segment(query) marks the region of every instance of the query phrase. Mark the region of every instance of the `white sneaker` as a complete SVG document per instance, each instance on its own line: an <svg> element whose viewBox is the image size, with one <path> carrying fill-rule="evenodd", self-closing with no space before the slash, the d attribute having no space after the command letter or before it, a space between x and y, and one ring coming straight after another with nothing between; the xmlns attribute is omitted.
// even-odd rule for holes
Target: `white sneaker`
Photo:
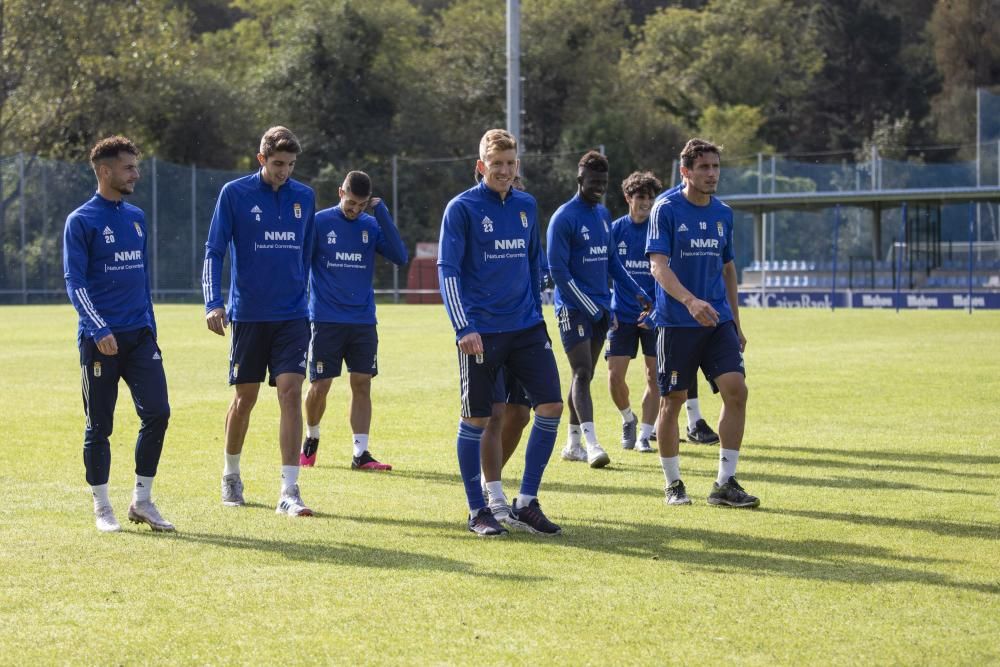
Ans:
<svg viewBox="0 0 1000 667"><path fill-rule="evenodd" d="M111 506L103 506L95 509L95 518L96 528L101 532L117 532L121 530L121 526L117 519Z"/></svg>
<svg viewBox="0 0 1000 667"><path fill-rule="evenodd" d="M637 452L644 453L651 453L655 451L652 447L648 439L641 438L637 442L635 449Z"/></svg>
<svg viewBox="0 0 1000 667"><path fill-rule="evenodd" d="M286 514L290 516L313 516L313 511L306 506L302 500L297 483L282 492L276 509L276 513L281 514Z"/></svg>
<svg viewBox="0 0 1000 667"><path fill-rule="evenodd" d="M511 521L511 509L507 502L503 500L492 500L488 506L489 509L498 523L503 524L510 525Z"/></svg>
<svg viewBox="0 0 1000 667"><path fill-rule="evenodd" d="M588 459L587 453L580 444L573 445L567 444L562 450L561 455L562 459L568 461L587 461Z"/></svg>
<svg viewBox="0 0 1000 667"><path fill-rule="evenodd" d="M591 468L602 468L610 463L610 457L598 443L593 445L588 445L587 452L587 459L588 463Z"/></svg>
<svg viewBox="0 0 1000 667"><path fill-rule="evenodd" d="M175 531L175 527L161 516L153 501L138 501L132 503L128 511L128 518L130 522L138 524L145 523L149 525L153 531L164 532L171 532Z"/></svg>
<svg viewBox="0 0 1000 667"><path fill-rule="evenodd" d="M239 474L235 473L222 476L221 489L222 504L228 506L241 506L245 505L243 493L243 484Z"/></svg>

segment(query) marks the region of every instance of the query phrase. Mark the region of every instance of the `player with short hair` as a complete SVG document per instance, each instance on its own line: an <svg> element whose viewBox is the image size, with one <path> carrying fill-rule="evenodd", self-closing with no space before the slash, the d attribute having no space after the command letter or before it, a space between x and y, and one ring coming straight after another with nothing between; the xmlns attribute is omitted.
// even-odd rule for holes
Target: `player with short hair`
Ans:
<svg viewBox="0 0 1000 667"><path fill-rule="evenodd" d="M309 285L309 315L312 331L309 359L310 386L305 402L307 432L300 456L300 465L310 467L315 465L320 435L320 422L326 408L326 401L333 379L341 375L343 362L347 364L351 391L350 423L353 433L353 456L351 467L356 470L389 471L393 466L377 461L367 448L372 414L371 380L378 373L375 295L373 287L376 252L399 266L409 261L406 249L383 199L372 196L372 184L369 175L360 171L350 171L339 189L340 204L316 213L314 245Z"/></svg>
<svg viewBox="0 0 1000 667"><path fill-rule="evenodd" d="M306 294L312 249L316 198L312 189L290 177L301 149L298 139L285 127L275 126L263 134L258 155L259 171L226 184L221 190L209 230L203 274L203 286L208 330L224 337L224 328L232 321L229 382L234 388L234 397L227 414L225 434L225 465L222 480L222 503L237 507L245 504L240 468L240 458L250 419L263 380L268 374L270 384L276 387L280 409L279 438L281 457L281 490L276 512L293 516L312 516L312 511L304 504L299 489L299 446L302 435L302 404L301 387L306 371L306 354L310 337ZM222 265L228 248L232 264L228 311L224 310L220 284Z"/></svg>
<svg viewBox="0 0 1000 667"><path fill-rule="evenodd" d="M525 466L520 491L509 511L508 525L548 536L562 532L542 511L536 495L554 445L562 409L558 370L542 315L540 295L540 239L535 198L511 187L519 168L516 139L504 129L487 130L481 139L477 167L483 178L481 183L451 199L445 211L440 232L439 280L444 305L456 332L462 409L457 442L458 460L470 511L468 529L480 537L498 536L507 532L486 505L481 486L481 437L492 412L495 383L501 368L519 381L531 399L536 414L525 451Z"/></svg>
<svg viewBox="0 0 1000 667"><path fill-rule="evenodd" d="M733 211L714 196L720 176L720 148L702 139L690 139L680 154L681 169L686 184L682 191L658 201L652 211L646 249L657 284L658 362L658 381L661 398L657 428L661 463L666 481L665 502L671 505L691 504L680 475L678 417L693 376L700 366L714 390L721 394L723 407L719 425L720 459L717 478L708 497L709 504L737 507L758 507L759 499L747 493L734 477L745 426L747 395L743 352L746 342L739 320L737 281L733 250Z"/></svg>
<svg viewBox="0 0 1000 667"><path fill-rule="evenodd" d="M547 251L551 275L556 286L554 299L561 337L573 375L567 403L569 408L569 442L562 452L563 459L571 461L587 461L592 468L602 468L610 462L610 458L599 442L595 431L590 385L608 330L618 325L611 310L609 278L618 281L622 288L630 291L643 308L643 316L649 313L650 297L623 268L616 252L609 252L610 236L610 213L600 202L608 187L609 165L606 156L592 150L583 155L578 164L578 193L553 214L547 232ZM586 443L586 451L581 446L581 434Z"/></svg>
<svg viewBox="0 0 1000 667"><path fill-rule="evenodd" d="M96 528L103 532L115 532L121 529L109 499L108 484L111 460L110 441L120 378L128 385L141 423L135 447L135 486L127 517L132 523L146 523L155 531L174 531L174 526L162 517L150 496L170 416L166 381L151 298L144 211L123 200L132 193L139 178L139 149L125 136L112 136L98 141L89 154L98 185L95 195L68 216L64 231L63 261L67 293L79 316L77 337L80 354L83 405L86 418L83 450L86 478L93 494Z"/></svg>
<svg viewBox="0 0 1000 667"><path fill-rule="evenodd" d="M605 355L608 366L608 381L611 397L622 416L622 447L645 453L654 452L649 440L654 429L658 405L658 391L656 383L656 337L655 322L647 321L637 322L643 310L628 288L615 280L612 289L611 310L619 325L608 333L608 344ZM645 249L649 216L656 192L663 186L653 173L636 171L629 175L622 183L622 189L630 213L614 221L611 226L611 246L626 270L647 294L654 294L655 286ZM642 398L641 421L631 410L627 380L627 372L630 361L636 357L640 347L645 361L646 388Z"/></svg>

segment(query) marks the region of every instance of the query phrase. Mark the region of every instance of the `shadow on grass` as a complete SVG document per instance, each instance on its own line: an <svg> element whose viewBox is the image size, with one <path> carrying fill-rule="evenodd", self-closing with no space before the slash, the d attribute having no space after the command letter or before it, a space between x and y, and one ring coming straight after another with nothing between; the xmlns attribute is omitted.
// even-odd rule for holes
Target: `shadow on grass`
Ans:
<svg viewBox="0 0 1000 667"><path fill-rule="evenodd" d="M881 490L918 491L943 494L980 495L979 491L951 488L937 488L902 482L840 476L832 477L803 477L788 475L769 474L755 469L746 479L751 484L755 482L766 482L779 485L868 490L875 488ZM649 485L634 486L623 483L618 486L587 483L568 483L554 479L550 463L541 487L541 493L556 492L596 495L626 495L649 496L656 490L662 489L662 475L657 468L650 467L651 480ZM462 483L458 473L451 474L421 470L392 472L392 477L415 479L453 486L460 490ZM593 471L593 479L600 480L605 471Z"/></svg>
<svg viewBox="0 0 1000 667"><path fill-rule="evenodd" d="M970 471L957 471L936 467L918 467L902 465L898 465L899 461L870 462L849 461L820 458L799 458L791 456L779 456L768 454L752 454L758 449L767 449L764 447L757 446L747 448L754 461L764 464L777 464L784 465L855 470L861 470L880 473L890 472L899 473L925 474L931 472L936 476L948 476L973 479L996 479L999 475ZM822 455L826 450L819 449L810 451L817 455Z"/></svg>
<svg viewBox="0 0 1000 667"><path fill-rule="evenodd" d="M169 535L143 531L133 534L138 536L159 539L167 538L196 544L277 554L294 561L378 569L417 570L428 570L515 581L533 582L548 581L547 577L541 577L483 571L473 564L447 557L382 548L375 546L325 542L319 543L269 539L241 536L180 531ZM377 523L373 518L367 518L366 523ZM456 524L447 524L451 528L455 529ZM406 525L415 523L407 520Z"/></svg>
<svg viewBox="0 0 1000 667"><path fill-rule="evenodd" d="M764 444L747 444L748 451L753 450L784 452L797 452L809 454L823 454L873 460L884 460L890 463L907 462L941 464L972 465L1000 465L1000 456L987 456L971 454L958 454L945 451L931 454L901 450L855 450L839 448L770 445Z"/></svg>
<svg viewBox="0 0 1000 667"><path fill-rule="evenodd" d="M879 546L823 540L799 540L771 538L694 528L665 527L661 525L595 520L578 526L564 525L564 540L546 543L577 549L677 563L701 570L731 573L735 570L746 570L760 574L811 580L848 583L914 583L993 594L1000 593L1000 584L961 581L941 572L872 562L878 560L929 567L950 562L940 559L901 555ZM702 548L691 548L686 543L699 543Z"/></svg>
<svg viewBox="0 0 1000 667"><path fill-rule="evenodd" d="M993 540L1000 540L1000 526L986 523L964 523L949 521L908 519L870 515L809 510L771 509L760 509L759 511L819 520L834 521L889 528L922 531L950 537L962 537Z"/></svg>

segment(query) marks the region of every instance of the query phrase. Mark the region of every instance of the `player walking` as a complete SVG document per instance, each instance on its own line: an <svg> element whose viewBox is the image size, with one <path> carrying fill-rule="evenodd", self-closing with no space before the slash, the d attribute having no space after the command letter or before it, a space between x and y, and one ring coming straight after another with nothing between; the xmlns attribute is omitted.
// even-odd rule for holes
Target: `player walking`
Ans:
<svg viewBox="0 0 1000 667"><path fill-rule="evenodd" d="M92 490L97 530L113 533L121 529L110 502L108 487L111 458L110 441L120 378L128 385L141 423L135 449L135 486L127 517L132 523L147 523L155 531L174 531L174 526L162 517L150 496L159 461L170 414L165 376L151 299L149 272L146 261L147 240L144 211L124 201L123 197L132 194L139 176L138 163L140 152L128 138L114 135L96 143L89 158L98 182L97 194L69 215L65 224L63 258L67 293L79 316L78 331L84 412L86 416L83 453L87 481Z"/></svg>

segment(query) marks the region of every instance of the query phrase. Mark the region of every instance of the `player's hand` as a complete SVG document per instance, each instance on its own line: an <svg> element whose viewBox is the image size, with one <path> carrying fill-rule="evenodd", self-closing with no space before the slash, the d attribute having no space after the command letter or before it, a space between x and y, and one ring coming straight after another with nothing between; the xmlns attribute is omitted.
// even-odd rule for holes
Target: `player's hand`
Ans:
<svg viewBox="0 0 1000 667"><path fill-rule="evenodd" d="M206 315L206 323L209 330L221 336L225 336L224 330L228 323L224 308L219 307L209 311Z"/></svg>
<svg viewBox="0 0 1000 667"><path fill-rule="evenodd" d="M739 344L741 353L745 351L747 340L743 333L741 329L738 328L737 331L739 340Z"/></svg>
<svg viewBox="0 0 1000 667"><path fill-rule="evenodd" d="M644 312L647 313L652 309L653 303L647 298L645 294L641 293L637 295L637 299Z"/></svg>
<svg viewBox="0 0 1000 667"><path fill-rule="evenodd" d="M365 210L369 213L372 213L374 210L383 200L379 197L370 197L368 205Z"/></svg>
<svg viewBox="0 0 1000 667"><path fill-rule="evenodd" d="M719 314L709 303L693 297L686 305L690 314L700 325L709 327L716 326L719 321Z"/></svg>
<svg viewBox="0 0 1000 667"><path fill-rule="evenodd" d="M648 330L652 329L649 319L649 316L652 310L647 308L647 309L642 311L637 319L637 327Z"/></svg>
<svg viewBox="0 0 1000 667"><path fill-rule="evenodd" d="M471 332L462 337L458 342L459 349L466 355L477 355L485 353L480 334L476 332Z"/></svg>
<svg viewBox="0 0 1000 667"><path fill-rule="evenodd" d="M98 349L104 356L113 356L117 354L118 350L117 341L113 334L109 334L98 341L96 343Z"/></svg>

